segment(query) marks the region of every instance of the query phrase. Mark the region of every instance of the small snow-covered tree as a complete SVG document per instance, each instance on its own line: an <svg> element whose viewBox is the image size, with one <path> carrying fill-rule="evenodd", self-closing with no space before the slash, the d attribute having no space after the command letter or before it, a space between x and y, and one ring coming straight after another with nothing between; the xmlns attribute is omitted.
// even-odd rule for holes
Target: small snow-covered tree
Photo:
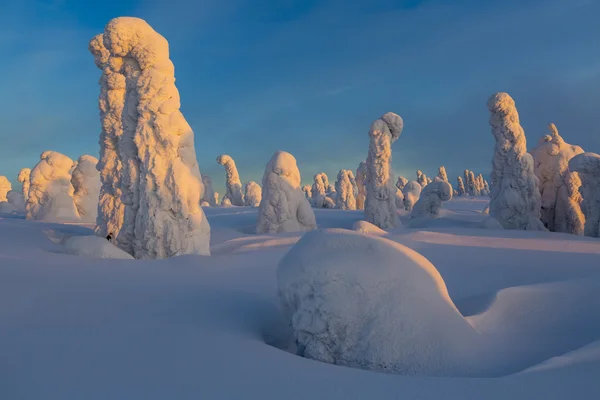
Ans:
<svg viewBox="0 0 600 400"><path fill-rule="evenodd" d="M427 184L428 184L432 183L432 179L428 177L426 177L426 180Z"/></svg>
<svg viewBox="0 0 600 400"><path fill-rule="evenodd" d="M365 220L383 229L392 228L397 225L397 217L395 200L396 196L396 188L393 181L391 163L392 155L391 146L399 137L403 128L403 119L395 113L387 113L372 123L369 133L370 139L369 153L367 160L367 195L365 205Z"/></svg>
<svg viewBox="0 0 600 400"><path fill-rule="evenodd" d="M74 163L70 158L60 153L51 151L47 151L42 154L41 159L31 171L29 197L26 204L26 215L27 219L54 222L78 222L80 218L73 199L74 189L71 183L71 170Z"/></svg>
<svg viewBox="0 0 600 400"><path fill-rule="evenodd" d="M538 180L533 171L533 158L526 151L526 140L524 132L519 122L519 116L513 99L507 93L497 93L488 100L488 108L491 114L490 123L496 142L492 166L491 179L492 185L491 189L490 216L496 218L505 229L540 230L545 230L540 218L541 201L538 185Z"/></svg>
<svg viewBox="0 0 600 400"><path fill-rule="evenodd" d="M7 201L13 208L14 206L15 211L19 213L24 213L25 211L25 202L23 194L19 191L14 190L10 190L7 194Z"/></svg>
<svg viewBox="0 0 600 400"><path fill-rule="evenodd" d="M316 221L314 213L300 186L301 179L300 172L297 166L296 159L289 153L282 151L278 151L273 156L266 167L262 182L263 196L259 209L256 233L272 233L306 231L316 229Z"/></svg>
<svg viewBox="0 0 600 400"><path fill-rule="evenodd" d="M236 165L234 161L229 155L224 154L217 157L217 163L224 166L226 174L226 193L224 197L228 197L230 200L232 205L237 206L243 206L244 202L242 190L242 186L241 182Z"/></svg>
<svg viewBox="0 0 600 400"><path fill-rule="evenodd" d="M484 179L484 189L486 193L486 197L487 196L489 197L491 194L491 190L488 181Z"/></svg>
<svg viewBox="0 0 600 400"><path fill-rule="evenodd" d="M555 210L554 227L555 231L579 235L584 235L585 217L581 207L583 199L579 190L581 186L581 180L577 172L571 172L567 171L563 177L563 183L558 190Z"/></svg>
<svg viewBox="0 0 600 400"><path fill-rule="evenodd" d="M406 184L403 190L404 200L404 206L406 211L412 211L414 205L419 199L422 190L422 186L416 181L411 181Z"/></svg>
<svg viewBox="0 0 600 400"><path fill-rule="evenodd" d="M465 196L469 194L466 192L462 177L458 175L457 180L457 192L458 196Z"/></svg>
<svg viewBox="0 0 600 400"><path fill-rule="evenodd" d="M7 202L7 195L9 191L11 191L12 187L10 181L4 176L0 176L0 202Z"/></svg>
<svg viewBox="0 0 600 400"><path fill-rule="evenodd" d="M423 187L427 186L428 182L428 178L422 171L418 170L417 169L416 175L417 173L417 182Z"/></svg>
<svg viewBox="0 0 600 400"><path fill-rule="evenodd" d="M401 190L403 190L406 185L408 182L408 181L405 177L401 176L400 176L397 181L396 183L396 187Z"/></svg>
<svg viewBox="0 0 600 400"><path fill-rule="evenodd" d="M204 192L201 200L207 202L209 205L214 207L218 205L218 196L215 200L215 194L214 189L212 183L212 178L208 175L202 175L202 180L204 187Z"/></svg>
<svg viewBox="0 0 600 400"><path fill-rule="evenodd" d="M75 167L72 172L71 183L74 189L74 193L73 198L78 212L82 222L95 223L97 218L100 187L101 185L99 172L97 169L98 159L90 155L84 155L79 158Z"/></svg>
<svg viewBox="0 0 600 400"><path fill-rule="evenodd" d="M396 187L396 195L395 197L396 209L403 209L404 207L404 196L403 191Z"/></svg>
<svg viewBox="0 0 600 400"><path fill-rule="evenodd" d="M194 133L180 111L180 95L175 85L174 66L169 57L169 46L167 40L155 31L142 19L130 17L119 17L111 20L106 26L104 32L91 40L89 49L102 72L99 102L102 126L99 168L102 183L96 233L103 236L111 235L116 245L136 258L146 259L163 258L186 254L210 254L210 227L200 204L204 189L194 147Z"/></svg>
<svg viewBox="0 0 600 400"><path fill-rule="evenodd" d="M329 181L327 175L324 173L319 173L314 176L314 182L312 186L312 205L317 208L321 208L325 207L325 203L327 195L327 190L329 186Z"/></svg>
<svg viewBox="0 0 600 400"><path fill-rule="evenodd" d="M214 192L213 196L213 200L211 204L215 204L215 206L219 204L220 204L219 201L219 194L218 192Z"/></svg>
<svg viewBox="0 0 600 400"><path fill-rule="evenodd" d="M437 176L442 180L448 182L448 179L445 167L444 166L440 166L438 169L438 174Z"/></svg>
<svg viewBox="0 0 600 400"><path fill-rule="evenodd" d="M334 205L336 204L337 198L337 193L334 185L330 184L327 188L326 195L329 199L331 199ZM325 208L330 208L326 206Z"/></svg>
<svg viewBox="0 0 600 400"><path fill-rule="evenodd" d="M600 155L593 153L584 153L575 156L570 160L568 166L570 171L577 172L581 180L581 186L579 190L583 197L582 208L585 218L585 223L584 232L585 236L600 237Z"/></svg>
<svg viewBox="0 0 600 400"><path fill-rule="evenodd" d="M557 221L557 213L562 218L567 215L567 210L557 210L558 194L562 186L571 185L581 181L573 177L569 183L566 182L566 176L568 173L568 166L569 160L575 156L584 152L581 147L568 144L564 140L560 135L555 125L550 123L549 128L550 133L542 138L531 152L534 162L534 172L539 180L539 186L541 198L541 219L545 226L551 231L564 232L556 229L557 222L563 227L572 226L562 221ZM571 203L569 207L577 207L576 203ZM561 204L565 205L568 203L562 202Z"/></svg>
<svg viewBox="0 0 600 400"><path fill-rule="evenodd" d="M22 168L19 173L17 179L22 185L22 190L23 196L25 201L27 201L29 193L30 181L30 177L31 169L29 168Z"/></svg>
<svg viewBox="0 0 600 400"><path fill-rule="evenodd" d="M252 180L244 185L244 201L246 206L251 207L259 207L262 197L262 187Z"/></svg>
<svg viewBox="0 0 600 400"><path fill-rule="evenodd" d="M311 204L312 206L312 190L311 185L304 185L303 187L302 185L302 190L306 198Z"/></svg>
<svg viewBox="0 0 600 400"><path fill-rule="evenodd" d="M483 176L481 173L475 178L477 188L477 192L478 190L480 196L485 196L489 194L486 191Z"/></svg>
<svg viewBox="0 0 600 400"><path fill-rule="evenodd" d="M428 185L421 191L419 199L413 207L411 215L411 219L424 217L429 218L438 218L440 215L440 211L443 201L448 201L452 199L452 186L446 181L440 179Z"/></svg>
<svg viewBox="0 0 600 400"><path fill-rule="evenodd" d="M230 197L223 197L221 203L221 207L226 207L224 208L232 207L232 204L230 199L228 198Z"/></svg>
<svg viewBox="0 0 600 400"><path fill-rule="evenodd" d="M356 199L356 210L363 210L366 198L366 190L367 168L366 161L362 161L357 168L355 180L356 182L358 193Z"/></svg>
<svg viewBox="0 0 600 400"><path fill-rule="evenodd" d="M358 191L353 172L350 170L343 169L339 171L335 184L335 188L337 193L336 200L336 208L344 210L356 210L356 196L358 195Z"/></svg>

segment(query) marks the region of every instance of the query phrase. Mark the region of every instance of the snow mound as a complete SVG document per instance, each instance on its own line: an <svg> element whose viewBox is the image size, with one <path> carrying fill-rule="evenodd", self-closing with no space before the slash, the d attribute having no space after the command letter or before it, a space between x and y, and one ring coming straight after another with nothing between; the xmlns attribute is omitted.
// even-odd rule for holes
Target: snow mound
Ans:
<svg viewBox="0 0 600 400"><path fill-rule="evenodd" d="M475 341L472 328L462 317L450 299L444 281L433 265L421 255L402 245L383 238L342 230L319 230L306 234L280 261L277 272L280 299L286 316L293 329L299 355L324 362L358 368L411 375L418 374L430 374L441 375L457 373L468 365L453 362L462 349L452 343L462 338L469 338L468 342Z"/></svg>
<svg viewBox="0 0 600 400"><path fill-rule="evenodd" d="M373 224L363 220L355 222L352 227L352 230L362 233L367 234L379 236L383 236L389 233Z"/></svg>
<svg viewBox="0 0 600 400"><path fill-rule="evenodd" d="M126 252L115 246L105 238L93 235L87 236L73 236L65 238L62 243L67 253L81 256L97 258L128 259L135 259Z"/></svg>

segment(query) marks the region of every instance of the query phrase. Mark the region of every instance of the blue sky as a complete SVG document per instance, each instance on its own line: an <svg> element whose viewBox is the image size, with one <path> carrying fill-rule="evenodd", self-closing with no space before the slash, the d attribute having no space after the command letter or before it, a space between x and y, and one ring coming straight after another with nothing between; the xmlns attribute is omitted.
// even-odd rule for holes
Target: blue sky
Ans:
<svg viewBox="0 0 600 400"><path fill-rule="evenodd" d="M402 1L380 0L353 1L335 0L199 0L125 1L23 0L2 6L0 17L0 123L0 174L14 181L20 168L34 166L43 150L52 149L76 158L82 154L97 155L100 127L97 105L99 71L87 49L87 43L113 16L141 16L169 41L182 101L182 112L195 131L197 155L202 173L211 175L222 193L224 172L214 159L224 152L236 159L242 180L260 180L265 165L275 150L287 150L296 156L305 183L322 170L333 179L339 168L355 169L368 151L368 129L372 121L389 110L402 115L406 128L393 147L394 171L414 180L417 167L432 176L440 165L445 165L452 180L466 168L488 174L494 144L488 123L487 98L496 91L506 91L514 97L531 148L546 131L547 124L554 121L567 142L581 145L586 151L600 152L600 130L597 118L600 108L599 0L412 0Z"/></svg>

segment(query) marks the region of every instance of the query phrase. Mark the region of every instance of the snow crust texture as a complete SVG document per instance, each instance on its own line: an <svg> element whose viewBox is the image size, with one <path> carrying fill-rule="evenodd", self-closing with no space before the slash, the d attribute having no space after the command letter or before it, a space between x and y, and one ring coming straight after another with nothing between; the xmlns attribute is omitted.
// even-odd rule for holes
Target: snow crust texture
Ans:
<svg viewBox="0 0 600 400"><path fill-rule="evenodd" d="M578 173L581 180L581 184L580 191L583 197L582 209L585 215L585 220L584 235L594 237L600 237L600 155L593 153L585 153L574 156L569 162L569 169Z"/></svg>
<svg viewBox="0 0 600 400"><path fill-rule="evenodd" d="M383 229L393 228L397 225L396 202L396 189L393 178L391 165L392 155L391 144L398 139L403 129L403 120L399 115L392 113L387 113L372 123L369 133L370 142L367 160L367 174L365 210L365 220Z"/></svg>
<svg viewBox="0 0 600 400"><path fill-rule="evenodd" d="M507 229L532 230L545 230L544 226L540 219L541 201L538 180L534 173L534 165L532 156L526 152L526 140L524 132L519 122L519 116L513 99L506 93L497 93L488 100L488 108L491 114L490 121L493 135L496 141L493 160L492 162L490 216L495 218Z"/></svg>
<svg viewBox="0 0 600 400"><path fill-rule="evenodd" d="M442 202L451 200L453 192L452 187L447 181L437 180L427 185L421 192L419 199L414 206L411 214L411 218L438 218L440 215L440 211L442 207Z"/></svg>
<svg viewBox="0 0 600 400"><path fill-rule="evenodd" d="M98 165L102 183L96 233L101 236L111 235L116 245L136 258L143 259L165 258L185 254L209 254L210 227L200 205L204 189L195 153L193 131L179 110L180 98L175 84L174 67L169 57L168 41L155 31L142 19L121 16L110 21L103 32L91 40L89 50L94 56L96 64L101 70L99 105L102 125L100 159Z"/></svg>
<svg viewBox="0 0 600 400"><path fill-rule="evenodd" d="M242 190L242 186L238 171L235 162L229 155L224 154L217 157L217 163L224 166L226 174L226 193L224 197L226 197L230 199L232 205L237 206L244 206L244 200Z"/></svg>
<svg viewBox="0 0 600 400"><path fill-rule="evenodd" d="M316 229L316 219L310 204L300 186L301 178L296 159L289 153L282 151L277 151L267 165L262 180L263 197L260 205L256 233L296 232Z"/></svg>
<svg viewBox="0 0 600 400"><path fill-rule="evenodd" d="M82 222L91 223L95 223L97 218L98 210L99 193L101 184L99 171L97 169L98 159L90 155L84 155L79 158L75 167L73 170L71 180L74 190L73 198L78 212Z"/></svg>

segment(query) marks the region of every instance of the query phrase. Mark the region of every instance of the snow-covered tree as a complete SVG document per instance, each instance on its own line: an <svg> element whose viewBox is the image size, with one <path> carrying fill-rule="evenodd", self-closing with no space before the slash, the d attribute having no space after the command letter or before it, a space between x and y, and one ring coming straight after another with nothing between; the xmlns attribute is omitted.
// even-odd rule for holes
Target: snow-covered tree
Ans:
<svg viewBox="0 0 600 400"><path fill-rule="evenodd" d="M336 200L336 208L344 210L356 210L356 196L358 195L358 191L353 172L350 170L343 169L339 171L335 184L335 188L337 193Z"/></svg>
<svg viewBox="0 0 600 400"><path fill-rule="evenodd" d="M422 190L422 186L416 181L409 181L405 186L403 190L404 200L404 208L408 211L412 211L414 205L419 199Z"/></svg>
<svg viewBox="0 0 600 400"><path fill-rule="evenodd" d="M307 200L312 204L312 189L311 185L304 185L303 187L302 185L302 190Z"/></svg>
<svg viewBox="0 0 600 400"><path fill-rule="evenodd" d="M465 179L465 187L467 192L469 196L479 196L480 194L478 190L477 185L473 171L467 170L464 171Z"/></svg>
<svg viewBox="0 0 600 400"><path fill-rule="evenodd" d="M487 196L489 197L491 194L491 190L488 181L484 179L484 189L486 193L486 197Z"/></svg>
<svg viewBox="0 0 600 400"><path fill-rule="evenodd" d="M519 116L513 99L507 93L498 93L490 97L487 104L491 114L490 123L496 142L492 165L491 180L492 185L491 189L490 216L496 218L505 229L538 230L545 230L540 218L541 201L538 185L538 180L533 171L533 158L526 152L526 140L524 132L519 122Z"/></svg>
<svg viewBox="0 0 600 400"><path fill-rule="evenodd" d="M416 218L438 218L440 215L440 211L443 201L448 201L452 199L452 186L446 181L440 179L427 185L421 192L419 199L413 207L411 215L411 219Z"/></svg>
<svg viewBox="0 0 600 400"><path fill-rule="evenodd" d="M259 209L256 233L272 233L306 231L316 229L316 221L314 213L300 186L301 179L300 172L297 166L296 159L289 153L282 151L278 151L273 156L266 167L262 182L263 196Z"/></svg>
<svg viewBox="0 0 600 400"><path fill-rule="evenodd" d="M402 191L408 182L408 181L405 177L401 176L400 176L397 181L396 183L396 187Z"/></svg>
<svg viewBox="0 0 600 400"><path fill-rule="evenodd" d="M571 172L567 171L563 177L563 182L558 191L556 205L555 209L554 228L556 232L561 232L579 235L584 235L585 217L581 208L583 199L579 190L581 186L581 180L577 172Z"/></svg>
<svg viewBox="0 0 600 400"><path fill-rule="evenodd" d="M26 215L27 219L53 222L78 222L80 218L73 199L74 189L71 183L71 170L74 163L70 158L60 153L51 151L47 151L41 154L41 159L31 171L29 197L26 204Z"/></svg>
<svg viewBox="0 0 600 400"><path fill-rule="evenodd" d="M319 173L314 176L314 181L311 192L312 196L312 205L317 208L321 208L325 207L325 203L327 195L327 190L329 186L329 181L327 175L324 173Z"/></svg>
<svg viewBox="0 0 600 400"><path fill-rule="evenodd" d="M396 188L393 181L391 163L392 155L391 146L399 137L403 128L403 119L396 114L390 112L373 122L369 131L370 141L369 152L367 160L367 195L365 205L365 220L383 229L392 228L397 225L397 217L395 200L396 196Z"/></svg>
<svg viewBox="0 0 600 400"><path fill-rule="evenodd" d="M356 198L356 210L364 210L364 205L366 198L366 190L367 168L366 161L362 161L357 168L355 180L357 186L358 194Z"/></svg>
<svg viewBox="0 0 600 400"><path fill-rule="evenodd" d="M569 172L568 167L569 160L575 156L584 152L581 147L565 143L554 124L548 126L550 133L542 138L531 152L534 162L534 172L539 180L539 186L541 197L541 219L545 226L551 231L564 232L555 228L558 223L563 227L572 226L572 223L565 223L565 221L557 221L557 213L562 218L567 215L566 210L557 210L558 194L562 187L568 184L574 184L581 181L576 178L571 178L569 183L566 182L566 176ZM576 202L570 203L570 207L578 207ZM568 205L562 201L561 205Z"/></svg>
<svg viewBox="0 0 600 400"><path fill-rule="evenodd" d="M483 176L481 173L475 178L477 190L478 191L480 196L487 196L489 193L486 192Z"/></svg>
<svg viewBox="0 0 600 400"><path fill-rule="evenodd" d="M7 202L7 195L9 191L11 191L12 187L10 181L4 176L0 176L0 202Z"/></svg>
<svg viewBox="0 0 600 400"><path fill-rule="evenodd" d="M404 207L404 196L403 191L396 187L396 194L395 199L396 209L403 209Z"/></svg>
<svg viewBox="0 0 600 400"><path fill-rule="evenodd" d="M426 180L427 184L428 184L432 183L432 179L428 177L426 177Z"/></svg>
<svg viewBox="0 0 600 400"><path fill-rule="evenodd" d="M417 182L423 187L427 186L428 182L428 178L422 171L418 170L416 172L417 178Z"/></svg>
<svg viewBox="0 0 600 400"><path fill-rule="evenodd" d="M142 19L121 16L110 21L103 32L91 40L89 48L102 72L99 102L102 126L99 168L102 184L96 232L102 236L112 235L113 243L136 258L151 259L186 254L210 254L210 227L200 205L204 189L195 153L193 131L181 113L179 93L175 85L174 66L170 59L168 42Z"/></svg>
<svg viewBox="0 0 600 400"><path fill-rule="evenodd" d="M242 185L235 162L229 155L223 154L216 158L217 163L224 166L226 174L226 193L224 197L228 197L230 200L232 205L237 206L243 206L244 202L242 190Z"/></svg>
<svg viewBox="0 0 600 400"><path fill-rule="evenodd" d="M95 223L97 218L100 187L101 185L99 172L96 167L98 163L98 159L90 155L84 155L79 158L75 167L72 172L71 183L74 189L74 193L73 198L78 212L82 222Z"/></svg>
<svg viewBox="0 0 600 400"><path fill-rule="evenodd" d="M232 204L230 199L228 198L230 197L223 197L221 203L221 207L226 207L224 208L232 207Z"/></svg>
<svg viewBox="0 0 600 400"><path fill-rule="evenodd" d="M584 235L594 237L600 237L600 155L593 153L585 153L574 156L570 161L568 165L570 171L577 172L581 180L581 186L579 190L583 197L582 208L585 218Z"/></svg>
<svg viewBox="0 0 600 400"><path fill-rule="evenodd" d="M14 206L15 211L19 213L24 213L25 211L25 202L23 194L19 191L15 190L10 190L7 194L7 201L13 208Z"/></svg>
<svg viewBox="0 0 600 400"><path fill-rule="evenodd" d="M244 202L246 206L251 207L259 207L262 197L262 187L252 180L244 185Z"/></svg>
<svg viewBox="0 0 600 400"><path fill-rule="evenodd" d="M329 184L326 191L326 196L330 199L331 199L334 205L336 204L337 200L337 193L334 185L330 184ZM327 206L325 206L325 208L330 208Z"/></svg>
<svg viewBox="0 0 600 400"><path fill-rule="evenodd" d="M210 203L215 205L215 206L220 204L219 199L219 194L218 192L214 192L213 197L213 201Z"/></svg>
<svg viewBox="0 0 600 400"><path fill-rule="evenodd" d="M458 175L457 180L457 195L460 196L465 196L469 194L466 192L462 177Z"/></svg>
<svg viewBox="0 0 600 400"><path fill-rule="evenodd" d="M448 182L448 179L445 167L444 166L440 166L438 169L438 174L437 176L442 180Z"/></svg>
<svg viewBox="0 0 600 400"><path fill-rule="evenodd" d="M208 175L202 175L202 180L204 187L204 192L202 197L202 201L205 201L210 206L214 207L218 205L218 196L215 200L215 194L212 183L212 178Z"/></svg>
<svg viewBox="0 0 600 400"><path fill-rule="evenodd" d="M29 168L22 168L19 173L17 179L22 185L22 190L23 196L25 201L27 201L29 193L30 181L30 177L31 169Z"/></svg>

